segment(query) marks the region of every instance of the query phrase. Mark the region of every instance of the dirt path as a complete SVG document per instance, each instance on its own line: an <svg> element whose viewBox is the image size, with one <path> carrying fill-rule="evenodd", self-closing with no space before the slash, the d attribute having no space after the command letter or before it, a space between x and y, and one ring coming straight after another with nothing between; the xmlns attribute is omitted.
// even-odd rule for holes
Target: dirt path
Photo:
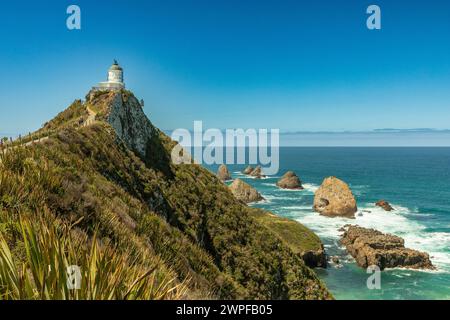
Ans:
<svg viewBox="0 0 450 320"><path fill-rule="evenodd" d="M29 146L36 143L39 143L48 139L50 137L43 137L25 143L20 145L21 146L15 146L6 148L1 151L4 155L5 154L9 151L19 147L22 146ZM1 163L1 158L0 161Z"/></svg>
<svg viewBox="0 0 450 320"><path fill-rule="evenodd" d="M95 120L97 113L95 112L87 106L86 108L88 112L88 117L84 123L83 123L82 127L88 126L94 124L96 120Z"/></svg>
<svg viewBox="0 0 450 320"><path fill-rule="evenodd" d="M81 127L85 127L94 124L96 121L96 117L97 113L95 112L87 106L86 109L88 113L88 116L81 126ZM48 135L47 137L38 138L28 142L21 144L20 146L29 146L33 144L42 142L49 139ZM19 146L15 146L11 147L8 147L0 151L1 153L6 154L9 150L13 150ZM1 163L1 158L0 161Z"/></svg>

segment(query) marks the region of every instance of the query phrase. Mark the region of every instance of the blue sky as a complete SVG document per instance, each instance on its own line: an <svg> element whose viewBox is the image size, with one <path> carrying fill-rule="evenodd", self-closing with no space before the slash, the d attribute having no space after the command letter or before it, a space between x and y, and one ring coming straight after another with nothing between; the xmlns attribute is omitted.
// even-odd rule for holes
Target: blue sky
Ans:
<svg viewBox="0 0 450 320"><path fill-rule="evenodd" d="M450 2L437 0L419 1L350 0L280 1L233 0L125 1L47 1L11 1L0 3L0 134L24 133L38 128L77 98L83 98L93 84L105 80L107 69L115 57L124 68L127 87L146 102L145 111L155 125L164 129L191 128L194 120L203 120L204 127L223 128L278 128L284 131L362 131L380 128L450 128ZM69 31L66 27L66 7L71 4L80 5L82 13L82 31ZM366 7L377 3L382 9L382 31L371 31L366 28Z"/></svg>

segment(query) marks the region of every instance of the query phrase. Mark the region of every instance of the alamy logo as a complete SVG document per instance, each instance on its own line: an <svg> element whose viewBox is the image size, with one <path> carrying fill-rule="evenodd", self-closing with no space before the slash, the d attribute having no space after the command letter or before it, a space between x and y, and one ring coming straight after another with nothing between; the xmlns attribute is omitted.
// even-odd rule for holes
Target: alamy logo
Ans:
<svg viewBox="0 0 450 320"><path fill-rule="evenodd" d="M81 28L81 10L79 6L75 5L71 5L67 8L66 13L70 15L67 19L66 21L66 25L69 30L80 30Z"/></svg>
<svg viewBox="0 0 450 320"><path fill-rule="evenodd" d="M370 15L367 20L366 24L368 29L371 30L380 30L381 28L381 10L379 6L377 5L370 5L367 9L366 13Z"/></svg>
<svg viewBox="0 0 450 320"><path fill-rule="evenodd" d="M376 265L371 265L366 269L367 274L371 274L368 278L366 284L368 289L371 290L377 289L377 290L381 289L381 272L380 268Z"/></svg>
<svg viewBox="0 0 450 320"><path fill-rule="evenodd" d="M279 129L259 129L226 129L224 133L221 129L209 129L203 132L203 125L202 121L194 121L194 128L193 135L188 129L177 129L172 132L171 138L179 143L172 150L171 156L173 164L188 164L193 163L189 152L193 150L194 162L200 164L225 164L229 165L238 164L260 164L263 168L265 174L270 175L278 174L279 166Z"/></svg>
<svg viewBox="0 0 450 320"><path fill-rule="evenodd" d="M67 280L66 284L68 289L71 290L79 290L81 287L81 283L82 277L80 267L76 265L72 265L67 267L66 271L67 275Z"/></svg>

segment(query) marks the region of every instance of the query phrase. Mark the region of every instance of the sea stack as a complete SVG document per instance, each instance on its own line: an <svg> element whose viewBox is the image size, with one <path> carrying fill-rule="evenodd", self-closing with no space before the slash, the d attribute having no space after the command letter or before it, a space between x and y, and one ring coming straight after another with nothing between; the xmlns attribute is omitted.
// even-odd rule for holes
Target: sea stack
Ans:
<svg viewBox="0 0 450 320"><path fill-rule="evenodd" d="M234 196L239 200L245 203L255 202L260 201L265 199L258 193L256 189L251 186L243 181L239 179L235 179L231 185L229 187Z"/></svg>
<svg viewBox="0 0 450 320"><path fill-rule="evenodd" d="M364 228L354 225L349 225L342 236L341 243L346 246L349 253L353 256L360 267L366 268L372 265L377 265L380 269L400 267L416 269L435 269L431 262L427 253L411 249L405 248L403 239L397 236L389 234L384 234L378 230Z"/></svg>
<svg viewBox="0 0 450 320"><path fill-rule="evenodd" d="M231 180L231 176L226 165L225 164L221 164L219 167L217 174L217 177L222 181L224 181Z"/></svg>
<svg viewBox="0 0 450 320"><path fill-rule="evenodd" d="M322 215L330 217L341 217L354 218L357 210L356 200L347 184L343 181L335 177L329 177L324 179L324 180L319 188L315 193L313 209Z"/></svg>
<svg viewBox="0 0 450 320"><path fill-rule="evenodd" d="M255 179L259 179L263 177L265 177L262 172L261 166L258 165L255 169L251 171L250 176L254 177Z"/></svg>
<svg viewBox="0 0 450 320"><path fill-rule="evenodd" d="M248 165L246 169L241 172L244 174L249 175L254 169L253 167L249 166Z"/></svg>
<svg viewBox="0 0 450 320"><path fill-rule="evenodd" d="M285 189L303 189L301 182L298 176L292 171L288 171L280 178L276 184L279 187Z"/></svg>
<svg viewBox="0 0 450 320"><path fill-rule="evenodd" d="M395 209L389 204L390 203L384 200L379 200L375 205L382 208L386 211L392 211Z"/></svg>

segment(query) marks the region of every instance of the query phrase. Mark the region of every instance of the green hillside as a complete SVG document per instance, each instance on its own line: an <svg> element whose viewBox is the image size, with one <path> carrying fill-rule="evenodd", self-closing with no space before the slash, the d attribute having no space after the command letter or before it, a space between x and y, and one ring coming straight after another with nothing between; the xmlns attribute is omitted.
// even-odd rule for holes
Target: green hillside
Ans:
<svg viewBox="0 0 450 320"><path fill-rule="evenodd" d="M68 109L46 124L38 133L50 136L47 140L4 151L0 161L0 299L88 299L92 298L107 299L323 299L332 297L312 270L307 267L289 242L289 236L280 237L266 228L267 221L259 219L251 209L234 199L228 188L206 169L196 164L172 165L169 154L175 142L151 125L138 105L137 100L131 92L123 91L119 93L99 92L90 94L85 102L77 101ZM73 291L66 288L65 268L69 265L82 266L82 289ZM314 248L315 235L305 228L305 237L295 237L296 244L307 238L305 246ZM90 111L97 113L95 122L85 123ZM142 150L141 140L146 144Z"/></svg>

